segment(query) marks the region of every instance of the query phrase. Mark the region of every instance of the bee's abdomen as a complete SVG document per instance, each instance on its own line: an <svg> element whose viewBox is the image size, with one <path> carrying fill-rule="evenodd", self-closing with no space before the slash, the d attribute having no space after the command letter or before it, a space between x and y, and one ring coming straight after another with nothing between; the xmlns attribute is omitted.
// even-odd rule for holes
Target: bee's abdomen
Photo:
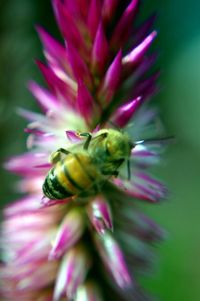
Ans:
<svg viewBox="0 0 200 301"><path fill-rule="evenodd" d="M43 185L43 191L44 195L51 199L63 199L72 196L73 194L65 189L61 184L58 179L57 176L54 175L54 169L52 169L47 176Z"/></svg>
<svg viewBox="0 0 200 301"><path fill-rule="evenodd" d="M78 195L82 192L87 190L93 184L95 177L91 172L91 163L89 157L85 155L79 154L70 154L62 161L57 163L54 168L50 171L44 182L43 187L43 191L45 195L51 199L63 199L74 195ZM93 174L94 174L93 168L92 170Z"/></svg>

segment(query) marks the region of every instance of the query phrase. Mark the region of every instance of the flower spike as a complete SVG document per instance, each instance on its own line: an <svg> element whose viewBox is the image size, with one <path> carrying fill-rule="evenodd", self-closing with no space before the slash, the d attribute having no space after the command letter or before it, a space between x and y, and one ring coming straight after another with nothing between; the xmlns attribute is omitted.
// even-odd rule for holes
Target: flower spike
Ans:
<svg viewBox="0 0 200 301"><path fill-rule="evenodd" d="M25 109L18 109L18 113L29 122L25 129L27 136L27 152L9 159L4 165L7 170L22 177L14 186L16 191L24 196L4 209L0 237L1 246L0 281L0 298L4 301L20 300L25 301L87 301L126 300L144 301L148 299L141 289L136 275L149 269L153 257L153 244L161 242L164 233L162 229L142 213L138 199L144 200L152 204L159 202L167 197L168 192L164 184L149 173L148 169L161 161L162 154L168 143L163 137L163 128L158 117L158 110L150 106L151 100L158 90L156 82L160 72L150 70L158 57L155 52L149 54L149 50L157 34L153 27L154 15L138 26L137 11L143 1L135 0L124 1L114 0L52 0L53 11L62 37L61 43L40 26L35 26L43 47L44 59L36 62L46 84L45 88L34 81L29 82L28 87L40 106L41 112L35 113Z"/></svg>

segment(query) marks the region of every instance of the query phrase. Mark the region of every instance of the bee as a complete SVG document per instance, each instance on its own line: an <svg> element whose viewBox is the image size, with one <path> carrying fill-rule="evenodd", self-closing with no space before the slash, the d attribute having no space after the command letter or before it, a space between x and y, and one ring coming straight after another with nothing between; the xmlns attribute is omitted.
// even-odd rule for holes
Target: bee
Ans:
<svg viewBox="0 0 200 301"><path fill-rule="evenodd" d="M85 143L77 150L71 152L65 149L59 149L54 153L52 154L51 159L53 166L48 173L43 184L43 194L50 199L63 199L76 196L86 196L90 195L91 191L97 192L108 179L113 176L117 176L119 172L119 169L124 162L127 161L129 167L129 158L131 153L132 145L127 134L121 132L115 129L102 129L93 135L89 133L81 133L80 136L86 137Z"/></svg>

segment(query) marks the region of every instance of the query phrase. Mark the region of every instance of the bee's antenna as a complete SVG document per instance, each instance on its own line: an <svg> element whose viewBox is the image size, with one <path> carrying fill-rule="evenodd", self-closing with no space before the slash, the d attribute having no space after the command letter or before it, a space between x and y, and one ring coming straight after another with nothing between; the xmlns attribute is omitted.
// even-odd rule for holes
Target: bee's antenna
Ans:
<svg viewBox="0 0 200 301"><path fill-rule="evenodd" d="M173 142L175 139L175 137L173 136L167 136L169 137L154 138L150 138L141 140L135 141L133 143L134 146L133 147L137 145L142 144L158 142L162 144L169 143Z"/></svg>

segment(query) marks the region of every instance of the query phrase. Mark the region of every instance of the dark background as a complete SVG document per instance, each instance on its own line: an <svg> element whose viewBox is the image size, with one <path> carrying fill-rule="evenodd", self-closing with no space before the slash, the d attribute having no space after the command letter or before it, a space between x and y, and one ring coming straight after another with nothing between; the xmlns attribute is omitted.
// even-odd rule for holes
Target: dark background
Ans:
<svg viewBox="0 0 200 301"><path fill-rule="evenodd" d="M152 1L145 0L143 5L142 12L143 17L153 11L158 11L156 26L159 32L156 46L160 49L161 83L161 92L156 98L167 133L176 135L176 143L170 147L164 158L163 163L157 172L168 185L172 194L169 201L160 205L145 206L145 210L159 222L168 232L167 239L161 246L157 252L160 258L159 263L149 279L144 281L147 287L164 301L200 301L200 262L199 258L200 250L200 163L200 31L200 1L196 0ZM23 152L26 148L24 127L27 123L15 114L16 107L23 107L36 110L35 102L25 87L27 82L31 77L41 82L41 78L34 63L34 58L42 58L42 49L34 29L35 24L41 24L53 34L59 37L52 13L50 1L28 0L0 0L0 148L0 161L1 167L6 157ZM1 206L16 197L13 191L15 177L7 173L2 169L0 173L0 184Z"/></svg>

